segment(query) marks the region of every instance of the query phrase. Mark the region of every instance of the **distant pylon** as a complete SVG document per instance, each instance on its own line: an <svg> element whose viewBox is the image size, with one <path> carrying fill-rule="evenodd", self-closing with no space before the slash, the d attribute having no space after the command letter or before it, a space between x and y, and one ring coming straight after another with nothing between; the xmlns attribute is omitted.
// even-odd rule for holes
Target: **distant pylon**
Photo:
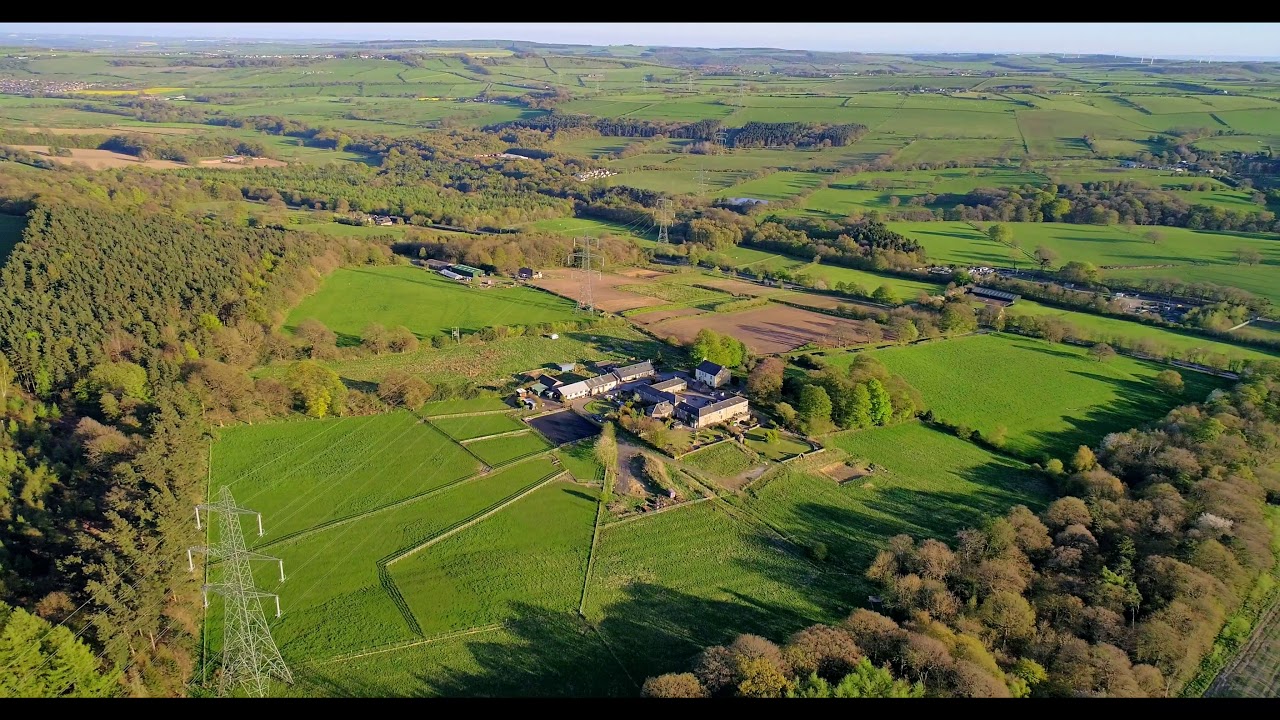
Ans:
<svg viewBox="0 0 1280 720"><path fill-rule="evenodd" d="M197 528L201 528L200 511L218 515L218 543L208 547L193 547L188 549L189 569L194 572L193 552L203 552L211 558L223 560L223 582L206 584L202 588L205 607L208 607L208 593L213 592L224 596L226 605L224 616L222 673L218 693L225 696L230 688L239 685L251 696L265 697L272 677L292 685L293 678L273 639L260 602L261 598L274 598L276 617L280 617L279 595L259 591L255 588L250 559L271 560L279 563L280 581L284 581L283 560L250 551L245 546L240 520L240 515L251 514L257 516L258 534L262 535L261 513L237 507L229 489L223 486L216 503L196 505Z"/></svg>
<svg viewBox="0 0 1280 720"><path fill-rule="evenodd" d="M668 198L664 198L659 201L656 217L659 227L657 243L669 243L669 228L672 222L671 202Z"/></svg>
<svg viewBox="0 0 1280 720"><path fill-rule="evenodd" d="M578 309L594 314L595 309L593 289L595 273L599 271L603 263L603 256L600 251L599 238L583 237L574 239L574 244L569 259L569 265L578 267L581 271L580 288L577 305Z"/></svg>

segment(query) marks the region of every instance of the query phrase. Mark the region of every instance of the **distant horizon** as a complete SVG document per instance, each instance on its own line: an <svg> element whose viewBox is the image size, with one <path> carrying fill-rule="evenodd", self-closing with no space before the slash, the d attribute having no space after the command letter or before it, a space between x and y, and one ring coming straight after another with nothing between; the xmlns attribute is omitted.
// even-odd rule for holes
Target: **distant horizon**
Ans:
<svg viewBox="0 0 1280 720"><path fill-rule="evenodd" d="M625 46L728 50L734 49L879 54L945 55L983 54L1112 56L1177 60L1280 60L1275 38L1280 36L1280 23L864 23L860 24L814 23L521 23L401 23L396 25L359 23L0 23L0 40L36 41L40 37L78 38L148 42L191 41L304 44L370 42L521 42L602 47Z"/></svg>

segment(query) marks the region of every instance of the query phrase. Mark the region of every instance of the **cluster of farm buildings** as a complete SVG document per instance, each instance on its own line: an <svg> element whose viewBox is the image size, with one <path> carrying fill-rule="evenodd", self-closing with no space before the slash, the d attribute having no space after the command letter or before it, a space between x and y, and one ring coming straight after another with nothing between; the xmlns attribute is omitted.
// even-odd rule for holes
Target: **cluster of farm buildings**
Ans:
<svg viewBox="0 0 1280 720"><path fill-rule="evenodd" d="M529 404L534 397L548 397L564 402L586 397L607 396L623 401L632 400L644 408L644 415L663 420L672 418L696 430L716 424L732 422L750 415L749 403L746 397L722 390L731 380L730 369L704 360L691 373L667 373L660 377L650 360L624 366L602 365L597 376L569 382L544 374L531 378L533 384L520 389ZM577 366L573 363L563 363L560 368L562 372L572 372Z"/></svg>

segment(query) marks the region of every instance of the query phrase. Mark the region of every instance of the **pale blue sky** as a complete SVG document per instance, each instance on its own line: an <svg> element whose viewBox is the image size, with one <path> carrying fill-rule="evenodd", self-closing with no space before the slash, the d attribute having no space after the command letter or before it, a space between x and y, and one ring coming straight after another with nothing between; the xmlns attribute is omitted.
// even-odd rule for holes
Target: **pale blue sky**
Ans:
<svg viewBox="0 0 1280 720"><path fill-rule="evenodd" d="M40 33L248 39L435 40L498 39L581 44L626 44L713 47L749 47L868 52L1013 52L1090 53L1167 57L1280 57L1280 23L1044 23L653 23L342 23L0 23L0 43L11 33Z"/></svg>

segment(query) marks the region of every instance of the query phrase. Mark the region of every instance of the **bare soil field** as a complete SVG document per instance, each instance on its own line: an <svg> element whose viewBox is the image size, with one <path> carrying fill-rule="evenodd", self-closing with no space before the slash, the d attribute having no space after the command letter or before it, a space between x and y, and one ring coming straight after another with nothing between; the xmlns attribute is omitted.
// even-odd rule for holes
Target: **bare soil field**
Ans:
<svg viewBox="0 0 1280 720"><path fill-rule="evenodd" d="M223 162L221 158L208 159L202 160L198 163L204 167L211 167L227 169L240 169L256 167L281 167L288 166L286 162L279 160L268 158L252 158L239 163Z"/></svg>
<svg viewBox="0 0 1280 720"><path fill-rule="evenodd" d="M650 279L664 276L667 274L657 271L640 268L630 268L632 269L621 270L618 274L628 277L643 279Z"/></svg>
<svg viewBox="0 0 1280 720"><path fill-rule="evenodd" d="M766 306L735 313L711 313L673 320L650 327L651 331L662 336L673 335L685 343L692 342L698 331L706 327L730 335L742 341L753 354L760 355L788 352L810 343L821 343L838 338L837 345L849 345L868 340L856 322L787 306L770 304Z"/></svg>
<svg viewBox="0 0 1280 720"><path fill-rule="evenodd" d="M664 300L615 289L619 285L634 284L636 278L606 273L596 274L593 290L593 295L596 307L607 312L617 312L642 307L663 304ZM532 280L531 284L567 298L579 300L582 293L581 281L582 271L574 268L559 268L545 271L542 279Z"/></svg>
<svg viewBox="0 0 1280 720"><path fill-rule="evenodd" d="M762 296L775 295L780 292L778 288L765 286L736 279L728 278L708 278L701 280L698 284L719 289L734 295Z"/></svg>
<svg viewBox="0 0 1280 720"><path fill-rule="evenodd" d="M643 313L628 317L633 322L646 327L676 318L702 314L705 312L697 308L687 307Z"/></svg>
<svg viewBox="0 0 1280 720"><path fill-rule="evenodd" d="M183 164L165 160L156 160L140 161L132 156L111 151L94 149L70 149L71 157L51 156L48 146L26 145L13 145L12 147L47 157L53 162L64 164L81 163L93 169L117 168L134 166L167 169L176 169L187 167Z"/></svg>
<svg viewBox="0 0 1280 720"><path fill-rule="evenodd" d="M841 305L850 305L864 307L871 310L886 310L884 308L851 299L803 292L792 291L774 296L775 299L815 308L828 309L835 309Z"/></svg>

